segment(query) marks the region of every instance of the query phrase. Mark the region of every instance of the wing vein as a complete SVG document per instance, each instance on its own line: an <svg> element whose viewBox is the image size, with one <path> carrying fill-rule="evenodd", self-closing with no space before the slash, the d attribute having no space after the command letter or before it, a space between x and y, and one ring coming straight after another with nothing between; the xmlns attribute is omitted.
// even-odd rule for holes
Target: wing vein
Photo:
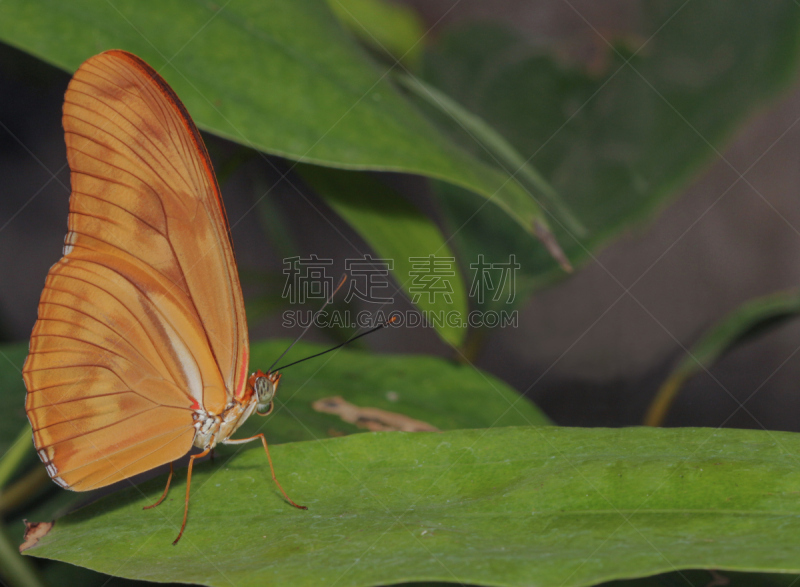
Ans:
<svg viewBox="0 0 800 587"><path fill-rule="evenodd" d="M138 394L133 390L128 389L119 391L85 396L47 404L37 405L32 409L39 409L53 407L76 402L84 401L91 399L121 395L131 393L138 395L158 406L162 405Z"/></svg>
<svg viewBox="0 0 800 587"><path fill-rule="evenodd" d="M103 198L98 195L79 191L73 189L72 194L91 198L115 207L131 216L138 221L150 228L161 236L167 238L166 234L143 218L135 214L130 210L111 200Z"/></svg>
<svg viewBox="0 0 800 587"><path fill-rule="evenodd" d="M152 365L157 371L162 372L161 370L142 354L140 350L116 330L109 325L99 320L95 317L73 307L50 301L42 301L39 305L51 305L61 307L81 314L92 320L98 324L108 329L124 341L148 364ZM40 318L40 320L59 322L70 324L81 328L87 331L100 335L83 325L59 318L51 317ZM161 365L167 373L168 371L162 361ZM148 336L148 340L152 341Z"/></svg>
<svg viewBox="0 0 800 587"><path fill-rule="evenodd" d="M159 194L162 189L151 185L150 181L138 175L129 169L123 168L113 163L108 159L102 159L92 154L86 152L71 144L70 150L83 156L118 170L136 179L140 182L145 185L155 194ZM125 155L110 146L100 143L93 139L72 130L65 130L65 134L68 134L80 137L101 147L113 151L121 158L133 164L136 163ZM186 207L179 194L171 184L171 182L165 180L158 172L148 165L154 176L158 178L163 184L163 188L170 191L176 196L176 200ZM104 180L108 180L108 178L102 176L97 179ZM134 168L142 166L134 165L130 166Z"/></svg>
<svg viewBox="0 0 800 587"><path fill-rule="evenodd" d="M186 408L181 408L165 405L154 405L154 406L123 417L113 422L91 430L83 431L71 437L61 439L51 444L45 444L41 446L37 446L37 448L43 448L54 447L61 443L76 439L77 438L104 430L122 423L132 418L146 413L156 409L174 409L186 411ZM35 429L37 432L61 423L59 422ZM73 422L77 420L92 418L97 416L88 416L70 419L69 422Z"/></svg>
<svg viewBox="0 0 800 587"><path fill-rule="evenodd" d="M173 433L178 430L185 433L187 426L180 426L138 442L130 444L117 450L103 454L101 458L96 459L89 461L78 467L74 467L70 469L62 470L58 471L60 476L73 472L90 465L100 460L108 459L108 457L143 443L148 442L166 435ZM49 446L55 447L58 443Z"/></svg>
<svg viewBox="0 0 800 587"><path fill-rule="evenodd" d="M161 149L155 142L147 137L146 142L152 145L153 150L116 124L114 120L96 111L89 111L106 119L110 123L117 127L121 132L126 134L140 148L146 151L157 160L165 161L183 181L186 185L187 189L191 191L192 187L188 182L186 178L174 164L171 157L164 153ZM127 160L133 162L130 158L126 156L112 146L99 142L99 140L80 133L74 130L69 130L68 133L81 137L94 143L112 150ZM111 133L105 127L100 127L89 121L74 114L69 115L77 121L78 121L94 128L101 133L119 141L115 135ZM138 160L145 166L149 168L164 181L159 172L154 169L151 164L138 154L136 149L129 147L132 152L137 155ZM118 113L120 117L125 120L135 128L140 128L120 112L109 106L109 108ZM65 100L65 103L85 110L89 110L81 104ZM158 154L157 156L153 151L154 149ZM142 136L146 136L143 132Z"/></svg>

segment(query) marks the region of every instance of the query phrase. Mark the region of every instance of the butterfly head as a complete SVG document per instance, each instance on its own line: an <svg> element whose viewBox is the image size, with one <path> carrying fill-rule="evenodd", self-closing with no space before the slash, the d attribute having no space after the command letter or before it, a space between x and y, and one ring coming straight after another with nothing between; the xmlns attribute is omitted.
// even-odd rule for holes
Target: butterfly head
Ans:
<svg viewBox="0 0 800 587"><path fill-rule="evenodd" d="M255 395L257 403L257 412L261 415L266 415L271 412L273 405L273 400L282 374L275 372L266 374L259 370L252 374L248 381L248 385L252 391L250 393Z"/></svg>

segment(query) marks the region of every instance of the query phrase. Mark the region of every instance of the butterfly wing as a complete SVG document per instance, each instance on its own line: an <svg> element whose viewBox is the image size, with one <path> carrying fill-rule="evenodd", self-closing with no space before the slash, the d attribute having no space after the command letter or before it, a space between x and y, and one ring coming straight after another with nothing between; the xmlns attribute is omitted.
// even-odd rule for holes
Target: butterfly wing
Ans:
<svg viewBox="0 0 800 587"><path fill-rule="evenodd" d="M109 51L89 59L77 70L66 92L63 118L72 183L69 222L63 257L49 270L23 374L28 391L26 407L38 452L56 482L73 490L88 490L107 485L184 456L193 445L195 409L219 414L233 397L243 392L248 356L248 339L244 308L227 221L209 157L198 131L179 99L161 77L141 59L122 51Z"/></svg>

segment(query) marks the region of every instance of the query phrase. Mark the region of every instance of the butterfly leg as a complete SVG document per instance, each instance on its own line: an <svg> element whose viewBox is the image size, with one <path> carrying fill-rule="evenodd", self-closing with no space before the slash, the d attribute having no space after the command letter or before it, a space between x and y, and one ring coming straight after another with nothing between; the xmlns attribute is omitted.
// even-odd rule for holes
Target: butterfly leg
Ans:
<svg viewBox="0 0 800 587"><path fill-rule="evenodd" d="M144 506L143 509L147 510L155 507L162 503L166 497L170 486L171 480L173 476L173 464L174 463L170 462L170 471L167 482L166 486L162 495L155 503L148 506Z"/></svg>
<svg viewBox="0 0 800 587"><path fill-rule="evenodd" d="M258 439L260 439L264 447L268 460L271 471L272 478L275 483L287 501L296 508L306 510L308 507L299 505L292 500L286 493L277 479L268 447L266 439L263 433L250 437L242 439L228 439L224 441L224 444L243 444Z"/></svg>
<svg viewBox="0 0 800 587"><path fill-rule="evenodd" d="M186 526L188 513L190 491L190 487L193 465L195 459L201 458L207 455L211 449L209 448L198 454L192 455L191 454L188 468L186 492L184 517L180 531L178 535L172 544L176 545L182 536Z"/></svg>

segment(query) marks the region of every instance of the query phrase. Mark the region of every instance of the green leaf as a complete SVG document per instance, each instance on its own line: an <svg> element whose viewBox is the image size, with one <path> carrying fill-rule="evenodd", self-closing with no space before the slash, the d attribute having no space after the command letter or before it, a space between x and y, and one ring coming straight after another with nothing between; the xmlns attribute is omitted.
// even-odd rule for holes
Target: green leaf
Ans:
<svg viewBox="0 0 800 587"><path fill-rule="evenodd" d="M328 0L329 5L334 13L351 32L363 42L381 54L388 53L388 57L398 60L412 67L419 60L424 46L423 41L426 35L423 21L412 8L384 0Z"/></svg>
<svg viewBox="0 0 800 587"><path fill-rule="evenodd" d="M680 360L660 388L649 408L644 421L645 425L656 426L661 425L680 390L687 380L696 374L707 369L725 353L740 344L758 334L762 334L766 329L774 327L788 319L796 317L800 310L800 289L791 289L750 300L729 314L709 329L688 351L685 357Z"/></svg>
<svg viewBox="0 0 800 587"><path fill-rule="evenodd" d="M32 433L30 427L23 426L16 438L4 453L0 453L0 496L4 492L9 481L25 461L28 456L33 452L31 443Z"/></svg>
<svg viewBox="0 0 800 587"><path fill-rule="evenodd" d="M163 478L112 495L57 521L52 531L28 553L133 578L218 585L381 585L412 581L443 581L485 585L586 586L617 578L634 578L684 568L799 573L798 540L800 533L799 467L800 434L763 431L703 429L579 429L526 427L429 433L369 433L321 441L285 444L272 449L276 470L287 492L310 509L301 512L286 504L272 484L263 451L256 445L223 462L202 464L196 469L187 531L177 547L170 546L182 518L184 486L180 474L171 498L154 510L141 511L162 492Z"/></svg>
<svg viewBox="0 0 800 587"><path fill-rule="evenodd" d="M529 186L532 192L541 194L545 199L545 203L552 208L567 230L580 237L585 236L586 230L570 211L552 187L515 149L509 142L482 119L469 111L445 94L414 76L398 73L394 77L404 88L451 120L469 134L486 151L486 155L509 174L514 176L514 180Z"/></svg>
<svg viewBox="0 0 800 587"><path fill-rule="evenodd" d="M329 436L364 431L334 415L317 412L311 406L315 401L326 397L339 396L360 407L373 407L403 414L412 418L425 421L440 429L475 428L516 425L546 425L550 422L533 404L496 378L473 367L427 356L389 355L376 355L361 351L341 349L322 357L293 366L284 372L276 398L275 412L267 418L251 417L242 428L238 438L265 431L269 442L284 442L322 438ZM268 368L291 342L279 340L259 343L251 347L251 370ZM286 364L325 350L326 346L301 342L297 344L280 364Z"/></svg>
<svg viewBox="0 0 800 587"><path fill-rule="evenodd" d="M379 355L348 349L340 349L325 356L292 366L283 376L276 398L274 412L266 418L252 416L236 434L240 438L264 432L270 443L310 440L365 431L335 415L315 411L311 404L322 398L338 396L359 407L371 407L401 414L433 425L440 429L473 428L516 425L549 425L549 420L533 404L496 378L473 367L425 356ZM27 353L27 345L0 346L0 355L13 359L0 364L0 403L8 416L0 430L6 450L27 424L24 408L25 391L22 379L15 367L17 363L21 366ZM292 341L275 340L251 345L251 370L269 368ZM327 346L299 342L284 359L282 365L327 350ZM40 467L29 438L27 446L30 458ZM84 495L69 493L78 500ZM22 418L12 418L14 413L20 413Z"/></svg>
<svg viewBox="0 0 800 587"><path fill-rule="evenodd" d="M251 417L235 436L243 437L264 431L272 446L292 440L308 440L364 431L334 415L317 412L310 406L315 400L338 395L359 407L376 407L428 422L442 429L487 427L492 425L549 424L547 418L532 404L495 377L470 367L431 357L376 355L342 348L326 356L291 367L286 371L279 388L274 412L267 418ZM22 418L8 419L0 430L1 438L12 440L27 423L24 413L25 391L20 373L28 349L26 344L0 346L0 358L10 358L0 362L0 404L7 415L19 412ZM251 346L251 368L267 369L291 341L269 341ZM58 490L57 500L51 499L37 509L48 513L85 500L88 495ZM299 342L285 359L284 364L325 350L326 346ZM220 454L223 460L232 454L227 446ZM37 513L28 511L25 516L34 518Z"/></svg>
<svg viewBox="0 0 800 587"><path fill-rule="evenodd" d="M275 411L267 418L251 417L240 430L239 437L265 432L269 441L275 443L322 438L332 434L347 434L363 431L333 415L317 412L310 406L316 400L337 395L360 407L375 407L425 421L441 429L472 428L521 425L550 425L546 416L531 403L497 378L473 367L423 355L378 355L345 348L291 367L284 374L277 394ZM20 373L7 361L0 364L0 404L7 415L19 413L22 417L6 419L0 431L6 441L5 451L28 422L24 410L25 390ZM250 370L269 368L292 341L274 340L252 344ZM280 364L285 364L328 349L326 345L298 342ZM5 354L21 366L27 353L27 345L16 344L0 346L0 359Z"/></svg>
<svg viewBox="0 0 800 587"><path fill-rule="evenodd" d="M467 297L462 278L453 253L435 223L391 189L376 178L360 173L303 165L296 169L304 180L343 218L354 228L380 258L393 260L393 268L389 273L421 310L445 317L450 316L460 323L466 323ZM443 292L427 295L419 292L420 285L414 274L415 263L411 258L427 258L435 255L451 275L442 278L441 284L449 283L449 302ZM458 347L463 340L466 328L453 325L452 321L445 320L434 323L440 336L451 345ZM392 297L392 291L379 287L374 296L386 298ZM388 315L393 309L389 304L385 307L375 304ZM360 283L359 287L366 290L366 284Z"/></svg>
<svg viewBox="0 0 800 587"><path fill-rule="evenodd" d="M590 69L578 67L509 31L490 25L476 25L443 32L438 44L425 58L424 79L490 125L545 177L588 232L586 238L553 225L559 242L572 262L587 258L588 253L635 223L651 217L704 164L716 157L723 144L742 121L796 79L800 31L800 5L794 2L732 2L668 0L641 4L642 14L636 36L611 40L617 45ZM530 246L531 239L485 203L451 185L440 185L438 190L446 219L455 232L455 246L470 263L483 253L490 262L507 262L509 254L515 253L525 275L518 280L517 302L522 303L529 293L561 276L544 253ZM462 145L472 145L475 156L487 158L486 150L468 135L459 124L421 103L421 107Z"/></svg>
<svg viewBox="0 0 800 587"><path fill-rule="evenodd" d="M443 136L396 91L387 78L392 66L375 63L344 31L324 0L243 0L222 5L188 0L135 0L55 2L51 0L6 0L0 4L0 39L71 72L87 58L105 49L120 48L137 54L162 73L185 104L200 128L248 146L295 160L340 168L387 170L415 173L452 182L476 192L500 206L527 232L546 239L550 234L540 210L532 198L497 170L478 161Z"/></svg>
<svg viewBox="0 0 800 587"><path fill-rule="evenodd" d="M28 423L25 411L25 389L22 377L22 370L28 351L28 343L24 344L12 344L0 345L0 411L3 415L3 424L0 428L0 456L5 455L12 446L18 435Z"/></svg>

